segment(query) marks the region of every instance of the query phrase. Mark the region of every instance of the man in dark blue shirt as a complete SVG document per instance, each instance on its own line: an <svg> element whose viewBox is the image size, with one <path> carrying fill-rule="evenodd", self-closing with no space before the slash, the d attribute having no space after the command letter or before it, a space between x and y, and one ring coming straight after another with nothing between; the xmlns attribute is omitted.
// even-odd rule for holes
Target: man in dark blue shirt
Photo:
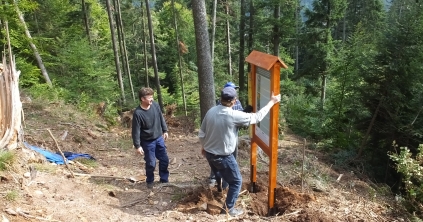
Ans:
<svg viewBox="0 0 423 222"><path fill-rule="evenodd" d="M138 154L144 155L147 187L151 189L153 188L154 176L154 172L156 164L156 157L159 161L159 174L161 183L167 183L169 175L168 167L169 163L166 147L164 141L168 138L167 126L159 106L153 99L154 91L150 88L144 87L140 89L138 94L140 102L140 106L137 107L134 112L132 122L132 134L133 144Z"/></svg>

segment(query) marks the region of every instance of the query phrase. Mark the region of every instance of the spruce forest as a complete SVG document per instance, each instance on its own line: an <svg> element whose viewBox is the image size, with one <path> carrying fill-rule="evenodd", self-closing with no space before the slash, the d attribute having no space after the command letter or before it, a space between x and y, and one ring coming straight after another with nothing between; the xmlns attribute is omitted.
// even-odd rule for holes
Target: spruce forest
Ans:
<svg viewBox="0 0 423 222"><path fill-rule="evenodd" d="M213 106L224 84L230 80L240 86L239 95L241 103L247 105L249 65L244 60L253 49L282 58L289 69L281 69L280 130L306 138L310 149L325 153L335 165L348 169L354 169L379 184L386 184L395 195L403 198L403 204L410 213L423 215L423 96L423 1L414 0L200 0L7 0L1 2L0 24L1 30L2 55L7 55L9 42L17 67L21 72L19 82L20 90L34 98L41 98L47 103L59 100L75 106L89 115L97 110L92 107L99 103L107 106L103 115L110 125L119 124L114 117L139 105L138 90L146 85L156 91L155 97L164 113L177 107L175 116L196 116L192 120L198 127L207 110Z"/></svg>

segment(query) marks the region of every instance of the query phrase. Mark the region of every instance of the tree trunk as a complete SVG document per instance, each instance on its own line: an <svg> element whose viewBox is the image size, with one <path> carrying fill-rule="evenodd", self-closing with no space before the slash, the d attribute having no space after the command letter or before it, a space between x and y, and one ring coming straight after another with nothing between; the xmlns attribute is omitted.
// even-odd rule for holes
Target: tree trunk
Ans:
<svg viewBox="0 0 423 222"><path fill-rule="evenodd" d="M147 48L147 43L145 31L146 30L145 26L144 17L144 11L142 7L142 1L140 2L141 6L141 21L143 29L142 31L143 45L144 62L145 76L145 85L148 87L150 87L149 82L148 65Z"/></svg>
<svg viewBox="0 0 423 222"><path fill-rule="evenodd" d="M245 75L244 65L245 55L245 35L244 37L245 31L245 0L241 0L240 7L241 7L240 14L240 19L239 36L240 40L239 53L239 86L240 96L239 94L240 99L243 104L246 104L246 100L245 97L247 97L242 95L246 92L245 82L246 84Z"/></svg>
<svg viewBox="0 0 423 222"><path fill-rule="evenodd" d="M50 79L46 69L44 65L41 57L39 53L37 48L33 42L31 35L28 29L22 13L19 8L17 3L16 0L14 0L15 9L18 15L19 19L23 26L25 31L25 33L29 41L30 46L33 51L34 55L36 59L41 72L47 84L51 87L52 87L52 83Z"/></svg>
<svg viewBox="0 0 423 222"><path fill-rule="evenodd" d="M174 21L175 36L176 40L176 46L178 50L178 56L179 72L182 95L183 102L185 114L186 117L187 115L187 111L186 100L184 84L182 69L182 54L179 42L179 35L177 23L177 19L175 9L174 0L172 0L173 17Z"/></svg>
<svg viewBox="0 0 423 222"><path fill-rule="evenodd" d="M212 28L211 45L211 58L212 68L214 68L214 50L215 40L216 22L216 16L217 4L217 0L213 0L213 13Z"/></svg>
<svg viewBox="0 0 423 222"><path fill-rule="evenodd" d="M368 139L371 130L374 125L375 120L378 115L379 111L384 99L384 97L382 97L379 101L378 105L374 113L372 118L365 135L362 141L357 154L355 158L356 159L360 158L361 156Z"/></svg>
<svg viewBox="0 0 423 222"><path fill-rule="evenodd" d="M119 86L121 90L121 98L123 103L125 104L126 102L124 91L123 81L122 80L122 76L120 68L120 64L119 57L116 45L116 41L113 22L113 17L111 13L110 3L109 0L106 0L106 6L108 14L109 20L109 24L111 33L112 43L113 48L115 65L118 79Z"/></svg>
<svg viewBox="0 0 423 222"><path fill-rule="evenodd" d="M344 44L346 41L346 23L347 23L346 19L346 15L344 15L343 22L343 33L342 37L343 35L342 40Z"/></svg>
<svg viewBox="0 0 423 222"><path fill-rule="evenodd" d="M273 29L273 55L278 56L279 56L279 44L280 40L279 29L279 24L275 22ZM279 4L275 6L274 11L274 17L275 21L279 21L280 17L280 6Z"/></svg>
<svg viewBox="0 0 423 222"><path fill-rule="evenodd" d="M86 0L82 0L81 4L82 6L83 20L85 27L87 37L90 43L91 43L90 30L89 28L88 13L85 1Z"/></svg>
<svg viewBox="0 0 423 222"><path fill-rule="evenodd" d="M119 21L119 26L121 34L122 40L121 38L122 44L123 53L124 59L124 64L126 67L127 74L128 76L129 84L131 88L132 95L133 101L137 101L135 99L135 95L134 91L133 86L130 69L129 64L129 60L127 54L127 50L125 37L122 19L121 16L120 4L120 0L116 0L117 10Z"/></svg>
<svg viewBox="0 0 423 222"><path fill-rule="evenodd" d="M229 13L229 3L227 0L226 5L226 17L227 15L226 22L226 36L227 44L228 62L228 73L232 79L233 77L232 69L231 52L231 47L230 30Z"/></svg>
<svg viewBox="0 0 423 222"><path fill-rule="evenodd" d="M118 53L120 57L121 64L119 64L123 67L120 67L122 71L122 79L124 75L128 73L128 72L126 68L128 67L125 65L126 61L124 57L124 53L122 36L121 31L120 20L117 8L117 0L112 0L113 4L113 8L112 12L114 16L115 20L115 26L117 33L117 41L119 46L119 50Z"/></svg>
<svg viewBox="0 0 423 222"><path fill-rule="evenodd" d="M254 22L254 7L253 0L250 0L249 11L249 29L248 46L248 53L251 53L253 49L253 44ZM251 69L251 67L249 64L247 69L249 73Z"/></svg>
<svg viewBox="0 0 423 222"><path fill-rule="evenodd" d="M0 150L5 149L11 150L17 148L18 141L22 141L21 135L20 133L22 128L21 124L22 112L22 104L20 100L19 85L19 79L20 71L17 71L11 52L11 48L8 25L6 20L5 25L8 45L9 55L9 65L4 57L2 59L2 66L0 70L0 85L3 87L0 87Z"/></svg>
<svg viewBox="0 0 423 222"><path fill-rule="evenodd" d="M295 53L295 72L294 72L296 76L298 75L299 67L299 28L300 10L300 6L296 5L295 17L296 37L295 35L296 40ZM298 4L298 1L295 3Z"/></svg>
<svg viewBox="0 0 423 222"><path fill-rule="evenodd" d="M323 72L321 75L322 80L321 89L321 108L323 112L326 96L327 78L328 69L329 67L328 62L327 60L329 56L329 52L328 49L325 49L326 57L323 62L322 66L323 68ZM325 32L326 34L325 40L325 44L327 47L329 43L329 39L331 34L331 30L329 29L328 28ZM327 25L328 23L328 27L330 27L330 20L328 20ZM330 9L330 7L328 8ZM330 12L330 10L328 11Z"/></svg>
<svg viewBox="0 0 423 222"><path fill-rule="evenodd" d="M206 11L205 4L205 0L191 0L194 22L196 42L197 56L198 75L199 83L200 107L201 115L201 120L203 120L208 110L214 106L215 106L215 90L214 85L213 70L211 60L209 38L207 27Z"/></svg>
<svg viewBox="0 0 423 222"><path fill-rule="evenodd" d="M321 94L321 99L322 109L323 109L325 101L326 93L326 86L327 78L325 74L324 73L321 77L322 79Z"/></svg>
<svg viewBox="0 0 423 222"><path fill-rule="evenodd" d="M164 114L164 109L162 97L161 92L160 80L159 77L157 64L156 53L155 49L154 36L152 22L150 10L149 5L149 0L145 0L146 6L147 16L148 20L148 24L150 39L151 50L153 66L154 70L155 77L155 81L157 89L156 88L159 104L161 109Z"/></svg>

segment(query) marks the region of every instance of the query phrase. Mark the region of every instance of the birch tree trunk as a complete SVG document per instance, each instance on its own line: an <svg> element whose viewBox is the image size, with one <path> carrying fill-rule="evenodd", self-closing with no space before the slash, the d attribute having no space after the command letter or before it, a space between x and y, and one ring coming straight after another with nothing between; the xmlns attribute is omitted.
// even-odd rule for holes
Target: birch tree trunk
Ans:
<svg viewBox="0 0 423 222"><path fill-rule="evenodd" d="M145 76L145 85L148 87L150 87L149 82L148 63L147 50L147 43L145 31L146 30L145 26L144 17L144 11L142 5L142 1L140 2L141 6L141 21L143 29L142 31L143 45L144 62Z"/></svg>
<svg viewBox="0 0 423 222"><path fill-rule="evenodd" d="M111 33L112 43L114 55L115 65L118 79L118 83L121 90L121 98L124 104L126 102L124 91L124 87L123 84L119 58L118 52L116 46L116 41L113 22L113 17L111 13L110 3L109 0L106 0L106 4L109 20L109 24Z"/></svg>
<svg viewBox="0 0 423 222"><path fill-rule="evenodd" d="M211 60L212 66L213 68L214 60L214 51L215 39L216 23L216 16L217 0L214 0L213 3L213 13L212 28L211 45Z"/></svg>
<svg viewBox="0 0 423 222"><path fill-rule="evenodd" d="M39 53L37 48L33 42L32 36L31 35L25 22L24 17L17 4L16 0L13 1L15 8L15 9L18 15L19 19L23 26L25 31L25 34L29 40L29 42L30 46L33 51L35 57L41 72L47 84L51 87L52 87L52 83L50 79L46 69L44 65L41 57Z"/></svg>
<svg viewBox="0 0 423 222"><path fill-rule="evenodd" d="M298 4L298 2L296 2L295 17L296 36L295 56L295 75L298 75L299 67L299 29L300 31L299 27L300 7L300 6L296 4Z"/></svg>
<svg viewBox="0 0 423 222"><path fill-rule="evenodd" d="M239 83L240 99L243 105L247 103L245 96L242 95L246 92L245 82L246 84L245 72L244 68L245 54L245 35L244 37L245 31L245 0L241 0L240 6L241 8L240 13L240 17L239 38Z"/></svg>
<svg viewBox="0 0 423 222"><path fill-rule="evenodd" d="M131 88L131 90L133 101L136 101L133 86L130 69L129 64L129 59L128 59L126 43L123 25L121 14L120 5L120 0L116 0L116 3L117 15L119 19L119 27L121 35L122 46L123 52L122 52L124 60L125 61L124 64L126 67L127 74L128 76L129 84Z"/></svg>
<svg viewBox="0 0 423 222"><path fill-rule="evenodd" d="M273 28L273 55L278 56L279 56L279 46L280 38L279 29L279 25L276 23ZM279 4L275 6L274 11L274 15L275 21L278 21L280 18L280 8Z"/></svg>
<svg viewBox="0 0 423 222"><path fill-rule="evenodd" d="M229 3L227 0L226 5L226 17L227 15L226 22L226 38L227 44L228 62L228 73L232 79L233 77L232 69L231 52L231 48L230 31L229 13Z"/></svg>
<svg viewBox="0 0 423 222"><path fill-rule="evenodd" d="M254 25L254 5L253 0L250 0L249 4L249 26L248 49L248 53L251 53L253 49L253 43ZM249 74L251 68L250 64L249 64L247 69Z"/></svg>
<svg viewBox="0 0 423 222"><path fill-rule="evenodd" d="M164 114L164 107L161 92L160 80L159 78L157 62L156 56L155 45L154 37L153 28L150 10L149 5L149 0L145 0L146 6L147 15L149 32L150 38L150 42L152 58L153 65L155 77L156 91L157 91L158 101L161 109Z"/></svg>
<svg viewBox="0 0 423 222"><path fill-rule="evenodd" d="M123 40L121 31L120 20L117 8L117 0L112 0L112 6L111 11L114 17L114 24L116 29L117 35L117 43L119 47L118 54L120 58L120 62L122 74L122 79L124 75L128 73L127 69L125 57L124 58Z"/></svg>
<svg viewBox="0 0 423 222"><path fill-rule="evenodd" d="M176 41L176 45L178 49L178 57L179 71L180 81L182 93L183 102L185 114L186 117L187 115L187 109L185 92L183 76L182 69L182 55L181 48L179 42L179 35L177 23L177 19L176 15L175 10L174 0L172 0L173 17L174 21L174 25Z"/></svg>

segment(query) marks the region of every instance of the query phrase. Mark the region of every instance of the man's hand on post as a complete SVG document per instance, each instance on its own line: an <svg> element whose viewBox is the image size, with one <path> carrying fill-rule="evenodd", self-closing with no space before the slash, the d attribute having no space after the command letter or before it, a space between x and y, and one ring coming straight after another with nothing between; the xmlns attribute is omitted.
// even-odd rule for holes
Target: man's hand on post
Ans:
<svg viewBox="0 0 423 222"><path fill-rule="evenodd" d="M274 104L275 104L279 102L280 102L281 98L281 95L280 94L276 95L275 96L273 92L272 91L272 95L270 99Z"/></svg>

